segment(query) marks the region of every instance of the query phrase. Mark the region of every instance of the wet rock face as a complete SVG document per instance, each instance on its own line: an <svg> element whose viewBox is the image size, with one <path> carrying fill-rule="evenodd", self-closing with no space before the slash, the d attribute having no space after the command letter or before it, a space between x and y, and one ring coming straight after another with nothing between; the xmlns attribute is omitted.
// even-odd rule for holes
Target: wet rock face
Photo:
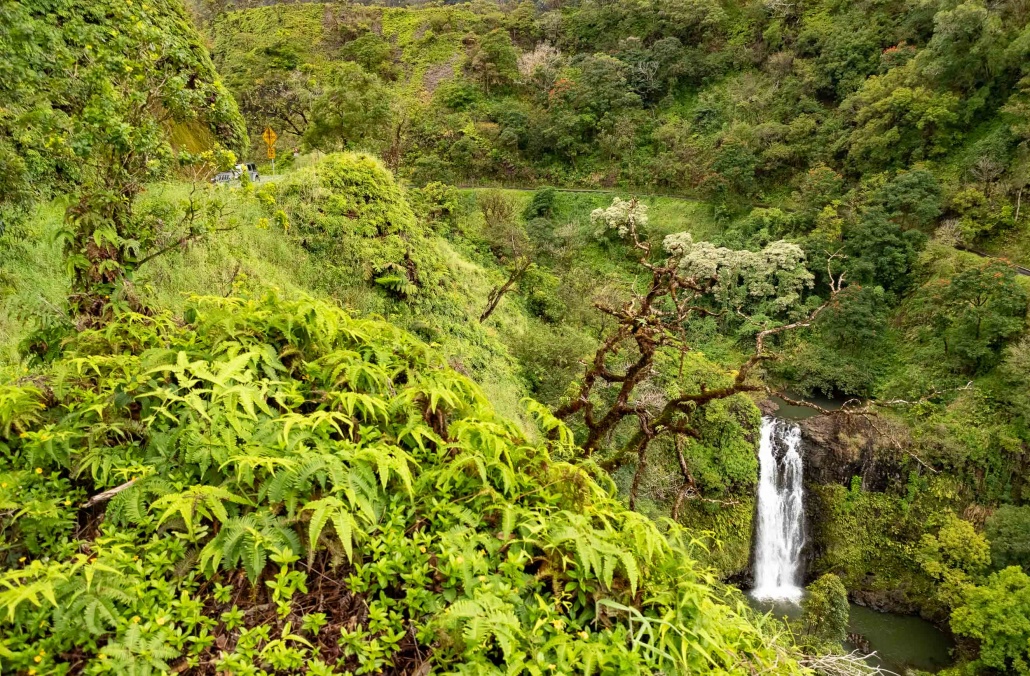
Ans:
<svg viewBox="0 0 1030 676"><path fill-rule="evenodd" d="M905 614L916 614L919 610L919 606L912 601L902 588L888 591L854 590L850 593L851 600L857 605L863 606L881 612Z"/></svg>
<svg viewBox="0 0 1030 676"><path fill-rule="evenodd" d="M872 435L856 435L857 430L845 429L855 425L844 425L850 421L840 416L819 415L799 421L802 435L803 455L806 464L805 473L807 482L819 484L841 483L848 484L854 475L863 475L863 460L872 456Z"/></svg>
<svg viewBox="0 0 1030 676"><path fill-rule="evenodd" d="M877 418L877 423L868 417L855 415L819 415L799 422L802 432L803 448L806 460L805 472L808 482L815 484L836 484L849 485L854 477L860 477L862 490L870 492L881 492L905 483L903 456L891 431L883 433L879 430L890 430L891 422Z"/></svg>
<svg viewBox="0 0 1030 676"><path fill-rule="evenodd" d="M836 484L849 485L855 475L861 478L863 491L882 491L899 476L894 454L882 452L883 440L870 420L864 416L848 415L826 415L821 414L795 421L801 428L805 484ZM757 404L764 415L777 415L779 411L777 403L771 400L763 400Z"/></svg>
<svg viewBox="0 0 1030 676"><path fill-rule="evenodd" d="M795 421L801 429L805 482L817 484L839 483L847 485L855 475L865 476L869 464L876 462L873 451L875 432L866 420L850 416L819 414ZM779 405L774 401L766 398L757 404L764 416L780 416Z"/></svg>

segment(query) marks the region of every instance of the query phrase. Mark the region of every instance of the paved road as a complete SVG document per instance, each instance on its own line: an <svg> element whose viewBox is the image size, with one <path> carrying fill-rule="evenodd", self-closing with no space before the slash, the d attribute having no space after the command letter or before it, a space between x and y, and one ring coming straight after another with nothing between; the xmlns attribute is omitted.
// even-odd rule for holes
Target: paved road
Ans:
<svg viewBox="0 0 1030 676"><path fill-rule="evenodd" d="M640 198L662 198L695 203L703 201L693 197L671 194L664 194L642 193L627 189L612 188L608 189L591 189L561 188L555 187L555 191L569 193L582 193L607 195L624 194ZM533 192L547 186L535 188L527 188L499 186L455 185L460 189L477 189L486 190L493 189L522 192Z"/></svg>
<svg viewBox="0 0 1030 676"><path fill-rule="evenodd" d="M981 257L996 260L1000 260L999 258L982 251L966 246L956 246L958 249L969 252ZM1010 261L1006 260L1006 262L1014 268L1019 275L1026 276L1030 276L1030 269L1013 263Z"/></svg>

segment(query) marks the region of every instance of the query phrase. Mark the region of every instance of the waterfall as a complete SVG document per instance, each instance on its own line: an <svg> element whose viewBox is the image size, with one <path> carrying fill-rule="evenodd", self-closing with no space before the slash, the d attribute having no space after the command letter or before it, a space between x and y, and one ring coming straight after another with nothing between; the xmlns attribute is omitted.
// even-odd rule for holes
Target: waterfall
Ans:
<svg viewBox="0 0 1030 676"><path fill-rule="evenodd" d="M801 552L804 542L803 467L800 451L801 432L799 426L793 422L771 417L763 417L759 452L760 480L758 492L754 566L755 582L752 594L756 599L798 602L801 597Z"/></svg>

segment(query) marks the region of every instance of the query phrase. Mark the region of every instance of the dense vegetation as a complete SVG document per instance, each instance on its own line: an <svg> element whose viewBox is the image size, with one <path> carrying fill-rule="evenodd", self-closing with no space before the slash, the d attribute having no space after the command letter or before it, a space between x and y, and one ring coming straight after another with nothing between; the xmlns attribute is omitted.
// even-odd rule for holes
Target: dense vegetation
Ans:
<svg viewBox="0 0 1030 676"><path fill-rule="evenodd" d="M959 636L955 674L1030 673L1030 399L1029 286L1008 261L961 250L974 248L1029 261L1023 193L1030 176L1027 88L1030 13L1024 3L571 2L398 7L305 3L235 10L210 2L191 6L214 59L178 2L0 3L0 220L0 669L26 673L298 673L652 673L863 672L862 663L842 658L848 596L873 606L922 613ZM805 612L790 630L754 614L722 580L748 577L761 398L786 389L854 400L836 415L832 474L809 486L813 545ZM257 149L265 124L281 133L278 180L215 189L205 178ZM590 186L618 192L455 188L467 184Z"/></svg>
<svg viewBox="0 0 1030 676"><path fill-rule="evenodd" d="M684 205L694 236L734 250L759 251L782 238L802 246L815 280L814 295L826 299L830 277L843 271L847 284L810 330L784 337L780 360L768 365L769 378L799 391L910 402L881 411L880 423L856 427L862 477L812 489L819 541L814 572L836 572L866 603L922 612L945 623L960 596L948 596L917 553L923 536L935 537L954 512L993 535L994 570L1011 565L1020 527L991 526L1003 515L1017 514L1026 499L1027 433L1025 327L1027 288L1012 267L955 251L955 247L987 249L1027 262L1024 192L1029 177L1026 120L1026 7L1020 3L858 3L567 3L541 6L528 3L397 9L335 4L265 8L219 14L208 23L215 58L252 125L270 124L294 133L286 142L304 148L360 147L381 154L392 167L411 180L602 186L685 193L709 202L708 213ZM525 208L504 206L499 193L478 194L489 246L533 319L522 331L500 330L535 395L558 408L566 402L577 359L590 354L602 336L574 298L584 279L600 280L602 302L629 292L633 258L586 230L585 214L611 200L539 192ZM754 465L748 450L748 416L721 406L707 407L703 444L688 438L658 446L649 459L637 508L678 516L716 531L724 545L709 559L728 574L746 567ZM710 318L690 323L692 346L730 370L764 319L752 324ZM338 77L368 83L391 106L374 109L334 94ZM653 397L675 396L666 367L647 381ZM679 501L678 450L689 463L692 500ZM629 464L613 473L628 495L639 467ZM666 214L652 239L675 232ZM268 107L259 94L274 91L280 108ZM330 99L336 112L331 126L321 117ZM696 372L703 383L715 365L703 363ZM1010 655L991 666L1018 670ZM340 110L372 112L349 122Z"/></svg>
<svg viewBox="0 0 1030 676"><path fill-rule="evenodd" d="M284 5L221 13L209 22L214 57L253 128L269 124L288 134L286 145L320 148L358 147L383 153L393 167L418 181L500 181L643 187L687 192L738 205L754 199L781 202L798 212L785 230L809 230L824 207L843 197L850 181L921 165L946 188L944 206L969 238L1011 226L1029 176L1026 152L1026 9L1023 3L840 3L597 2L586 0L545 5L477 3L413 9L371 7L345 3ZM925 219L927 210L916 210L910 216Z"/></svg>
<svg viewBox="0 0 1030 676"><path fill-rule="evenodd" d="M79 333L51 371L3 387L4 454L15 461L1 472L4 503L19 510L4 526L9 556L21 554L21 563L3 575L4 660L13 669L51 668L58 663L92 672L143 673L168 669L170 664L229 673L294 672L306 664L313 673L400 671L429 659L444 673L547 672L628 673L661 669L729 671L775 664L777 651L740 613L714 599L710 581L691 563L688 533L666 530L617 503L603 474L551 459L548 447L573 443L567 430L538 404L530 408L557 437L547 445L531 442L515 426L495 416L475 385L446 366L425 344L386 323L353 319L324 302L286 301L271 295L257 299L195 298L180 319L169 315L117 317L105 330ZM88 495L113 484L122 489L105 505Z"/></svg>

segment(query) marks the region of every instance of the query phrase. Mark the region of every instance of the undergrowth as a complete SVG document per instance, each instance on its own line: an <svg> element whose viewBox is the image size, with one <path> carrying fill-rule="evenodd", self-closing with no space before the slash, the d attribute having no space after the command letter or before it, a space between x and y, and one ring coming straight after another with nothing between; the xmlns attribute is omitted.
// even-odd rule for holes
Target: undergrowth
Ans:
<svg viewBox="0 0 1030 676"><path fill-rule="evenodd" d="M0 548L5 570L0 579L0 666L27 673L146 673L191 667L197 673L363 673L402 673L428 663L436 673L739 673L795 671L793 660L745 614L741 600L693 563L690 533L624 509L603 471L553 460L573 439L545 408L527 399L525 406L551 440L533 444L515 425L495 415L478 388L421 341L385 322L357 319L321 301L266 296L245 298L193 297L182 316L122 314L103 329L80 332L48 368L8 374L0 388L0 506L18 510L4 520Z"/></svg>

